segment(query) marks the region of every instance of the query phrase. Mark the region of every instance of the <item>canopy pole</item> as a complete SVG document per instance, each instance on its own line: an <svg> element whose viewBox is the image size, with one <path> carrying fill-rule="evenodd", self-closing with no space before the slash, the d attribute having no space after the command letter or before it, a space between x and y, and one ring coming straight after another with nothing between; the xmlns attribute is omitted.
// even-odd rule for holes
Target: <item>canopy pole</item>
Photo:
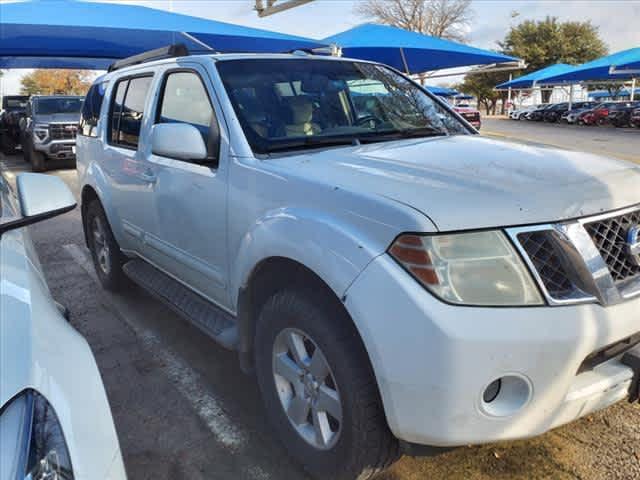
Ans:
<svg viewBox="0 0 640 480"><path fill-rule="evenodd" d="M409 75L410 75L410 73L407 61L405 56L404 49L405 48L400 48L400 52L404 68L406 74Z"/></svg>
<svg viewBox="0 0 640 480"><path fill-rule="evenodd" d="M508 89L508 101L507 114L509 114L511 110L512 92L511 84ZM509 82L512 82L513 78L513 74L511 72L509 75Z"/></svg>
<svg viewBox="0 0 640 480"><path fill-rule="evenodd" d="M569 90L569 102L568 109L570 110L572 109L574 92L574 86L575 85L571 84Z"/></svg>
<svg viewBox="0 0 640 480"><path fill-rule="evenodd" d="M632 81L631 86L630 99L633 103L635 96L636 82L636 78L633 78Z"/></svg>
<svg viewBox="0 0 640 480"><path fill-rule="evenodd" d="M216 50L209 45L190 34L186 32L180 32L183 36L192 41L205 48L205 50L211 51L215 51Z"/></svg>

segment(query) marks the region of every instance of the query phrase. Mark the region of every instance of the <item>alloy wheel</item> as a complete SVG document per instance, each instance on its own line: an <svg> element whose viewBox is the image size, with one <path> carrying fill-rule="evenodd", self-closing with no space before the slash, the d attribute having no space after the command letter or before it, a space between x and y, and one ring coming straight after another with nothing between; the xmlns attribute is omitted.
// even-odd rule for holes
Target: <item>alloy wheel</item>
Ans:
<svg viewBox="0 0 640 480"><path fill-rule="evenodd" d="M106 239L105 230L102 220L97 216L92 219L92 226L93 246L98 264L101 270L105 275L109 275L111 268L111 259L109 246Z"/></svg>
<svg viewBox="0 0 640 480"><path fill-rule="evenodd" d="M320 450L332 449L340 437L343 411L340 394L332 371L322 351L309 335L299 329L287 328L278 334L274 343L272 359L273 372L277 393L285 413L294 429L307 443Z"/></svg>

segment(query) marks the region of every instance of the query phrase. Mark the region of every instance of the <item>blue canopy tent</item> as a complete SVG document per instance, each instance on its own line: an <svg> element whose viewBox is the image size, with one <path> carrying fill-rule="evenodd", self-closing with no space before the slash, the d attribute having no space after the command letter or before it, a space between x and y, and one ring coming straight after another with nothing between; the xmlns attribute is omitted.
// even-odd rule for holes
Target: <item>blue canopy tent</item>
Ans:
<svg viewBox="0 0 640 480"><path fill-rule="evenodd" d="M518 59L497 53L389 26L373 24L364 24L324 39L324 43L335 44L341 48L344 56L354 58L382 62L408 74L412 74L448 68L519 61Z"/></svg>
<svg viewBox="0 0 640 480"><path fill-rule="evenodd" d="M546 78L571 71L576 67L567 64L559 63L527 74L506 82L500 84L495 87L497 90L518 89L530 89L536 86L535 85Z"/></svg>
<svg viewBox="0 0 640 480"><path fill-rule="evenodd" d="M625 89L620 91L615 95L608 91L596 91L588 93L588 97L595 100L607 98L623 98L630 97L631 94L630 91Z"/></svg>
<svg viewBox="0 0 640 480"><path fill-rule="evenodd" d="M182 43L191 51L246 52L282 52L297 49L310 49L325 46L320 41L204 19L140 6L114 3L101 3L76 0L41 0L15 3L0 3L0 68L81 68L104 69L115 60L171 44Z"/></svg>
<svg viewBox="0 0 640 480"><path fill-rule="evenodd" d="M610 68L610 74L615 75L636 74L640 75L640 47L637 47L624 51Z"/></svg>
<svg viewBox="0 0 640 480"><path fill-rule="evenodd" d="M540 83L556 85L563 84L573 84L588 81L612 81L630 79L635 75L631 73L620 72L616 74L611 73L612 67L616 69L622 64L633 64L635 59L640 62L640 48L631 49L619 52L580 65L567 72L561 72L553 76L547 77Z"/></svg>
<svg viewBox="0 0 640 480"><path fill-rule="evenodd" d="M460 94L459 92L453 89L445 87L431 86L424 86L428 91L437 96L446 97L454 97Z"/></svg>

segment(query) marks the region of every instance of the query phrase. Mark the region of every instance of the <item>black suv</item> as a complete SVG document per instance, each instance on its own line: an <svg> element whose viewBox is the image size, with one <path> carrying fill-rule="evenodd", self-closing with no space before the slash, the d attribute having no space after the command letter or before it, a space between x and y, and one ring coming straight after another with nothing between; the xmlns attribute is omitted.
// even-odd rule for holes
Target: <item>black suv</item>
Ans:
<svg viewBox="0 0 640 480"><path fill-rule="evenodd" d="M26 106L29 96L4 96L2 100L2 109L0 112L0 149L4 154L9 155L15 153L16 146L20 145L20 128L19 126L21 118L24 118Z"/></svg>
<svg viewBox="0 0 640 480"><path fill-rule="evenodd" d="M549 109L556 105L554 104L545 104L539 108L528 113L526 118L529 120L536 121L542 121L544 117L545 112Z"/></svg>
<svg viewBox="0 0 640 480"><path fill-rule="evenodd" d="M626 127L630 125L631 114L635 109L640 108L640 101L634 101L636 102L631 102L619 104L615 108L611 108L607 116L607 122L616 127Z"/></svg>

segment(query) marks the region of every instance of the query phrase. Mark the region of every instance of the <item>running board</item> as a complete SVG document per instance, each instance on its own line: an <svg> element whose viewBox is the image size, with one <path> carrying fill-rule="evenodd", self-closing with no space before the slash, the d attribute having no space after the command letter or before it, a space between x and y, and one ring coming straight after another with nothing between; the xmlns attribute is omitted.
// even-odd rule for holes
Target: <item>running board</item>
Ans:
<svg viewBox="0 0 640 480"><path fill-rule="evenodd" d="M237 323L234 317L194 292L147 262L140 259L134 259L126 263L123 268L126 275L133 281L153 296L160 300L182 317L197 327L227 349L236 350L238 342L238 334Z"/></svg>

